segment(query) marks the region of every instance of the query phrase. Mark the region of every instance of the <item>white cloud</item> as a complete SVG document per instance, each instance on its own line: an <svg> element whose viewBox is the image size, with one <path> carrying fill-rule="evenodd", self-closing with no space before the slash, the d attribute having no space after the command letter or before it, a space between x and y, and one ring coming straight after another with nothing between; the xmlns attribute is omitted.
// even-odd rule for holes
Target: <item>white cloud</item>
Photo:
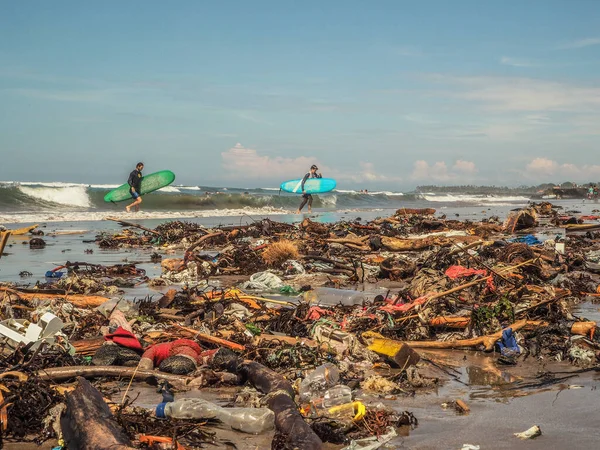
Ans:
<svg viewBox="0 0 600 450"><path fill-rule="evenodd" d="M538 111L584 112L600 111L600 86L586 86L538 79L519 77L493 77L489 76L459 77L436 75L431 78L440 83L448 84L453 87L444 94L448 96L481 103L486 109L495 112Z"/></svg>
<svg viewBox="0 0 600 450"><path fill-rule="evenodd" d="M505 56L500 59L500 64L516 67L534 67L537 65L529 61L516 58L508 57Z"/></svg>
<svg viewBox="0 0 600 450"><path fill-rule="evenodd" d="M535 158L527 164L526 168L528 172L540 175L553 175L557 172L559 168L559 164L555 161L545 158Z"/></svg>
<svg viewBox="0 0 600 450"><path fill-rule="evenodd" d="M589 181L600 176L600 165L583 165L579 166L569 163L560 164L559 162L547 158L539 157L532 160L527 164L525 173L526 175L549 181L547 177L559 177L561 180L566 179L573 181Z"/></svg>
<svg viewBox="0 0 600 450"><path fill-rule="evenodd" d="M600 38L586 38L567 43L562 45L557 48L560 49L574 49L587 47L589 46L600 45Z"/></svg>
<svg viewBox="0 0 600 450"><path fill-rule="evenodd" d="M457 160L454 165L453 168L454 171L463 173L468 174L472 174L478 171L474 162L461 160Z"/></svg>
<svg viewBox="0 0 600 450"><path fill-rule="evenodd" d="M295 158L283 157L279 156L273 157L265 155L261 155L254 149L246 148L238 142L233 148L221 153L223 167L232 178L241 179L267 179L272 177L287 178L300 177L307 172L312 164L317 164L322 169L316 158L302 156Z"/></svg>
<svg viewBox="0 0 600 450"><path fill-rule="evenodd" d="M411 179L417 181L443 182L463 180L466 175L472 175L476 173L477 169L475 163L458 159L450 169L444 161L437 161L430 165L426 160L419 160L414 163L413 171L411 174Z"/></svg>

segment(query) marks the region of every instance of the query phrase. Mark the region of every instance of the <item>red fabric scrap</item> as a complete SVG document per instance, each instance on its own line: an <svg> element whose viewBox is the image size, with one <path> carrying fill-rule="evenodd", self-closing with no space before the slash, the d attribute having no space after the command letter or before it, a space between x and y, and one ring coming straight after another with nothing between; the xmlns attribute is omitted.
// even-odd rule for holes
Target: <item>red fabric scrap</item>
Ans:
<svg viewBox="0 0 600 450"><path fill-rule="evenodd" d="M390 313L406 312L410 310L416 306L424 304L428 299L428 297L424 296L418 298L411 303L397 304L391 304L378 308L382 311Z"/></svg>
<svg viewBox="0 0 600 450"><path fill-rule="evenodd" d="M465 267L459 265L455 265L448 268L445 273L446 276L452 279L474 275L487 275L487 271L483 269L478 270L476 269L465 268Z"/></svg>
<svg viewBox="0 0 600 450"><path fill-rule="evenodd" d="M152 359L154 367L159 366L162 361L172 356L183 355L193 358L197 363L201 362L200 354L202 353L201 347L194 341L187 339L179 339L168 343L163 343L155 345L146 350L142 356L142 358Z"/></svg>
<svg viewBox="0 0 600 450"><path fill-rule="evenodd" d="M322 308L318 306L314 306L310 307L304 319L305 320L309 320L314 321L319 319L324 315L333 315L333 312Z"/></svg>
<svg viewBox="0 0 600 450"><path fill-rule="evenodd" d="M104 337L106 341L111 341L119 345L138 351L142 351L143 348L136 336L132 333L126 330L119 326L114 333L105 335Z"/></svg>

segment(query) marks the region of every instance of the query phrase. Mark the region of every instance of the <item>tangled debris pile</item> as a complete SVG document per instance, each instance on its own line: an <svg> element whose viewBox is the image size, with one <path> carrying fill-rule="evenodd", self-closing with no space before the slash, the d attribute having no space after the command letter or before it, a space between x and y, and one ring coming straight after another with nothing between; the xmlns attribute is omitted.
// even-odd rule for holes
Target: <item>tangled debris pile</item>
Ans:
<svg viewBox="0 0 600 450"><path fill-rule="evenodd" d="M499 365L527 364L527 358L569 362L583 369L597 370L600 342L595 323L576 316L572 307L582 300L595 300L599 295L600 249L594 227L566 224L565 233L552 227L563 218L550 204L533 205L525 210L513 212L502 225L497 217L478 223L434 218L434 210L399 210L394 216L365 223L358 221L323 224L306 219L297 226L265 219L245 226L208 229L189 222L167 222L152 230L130 223L140 231L127 230L115 235L102 234L96 241L99 247L146 247L155 252L181 256L161 259L162 275L152 281L134 264L105 266L70 261L50 272L68 271L52 283L31 288L2 285L0 336L4 343L0 357L0 416L3 439L43 441L52 438L69 448L89 448L80 442L112 442L127 448L143 448L160 441L193 449L219 439L213 432L215 422L242 432L262 433L276 427L272 448L319 449L324 441L359 449L366 438L373 449L395 438L398 428L419 426L416 417L383 401L414 395L441 382L424 368L444 368L428 351L463 348L493 352ZM107 380L116 378L134 382L160 381L163 386L156 413L134 406L134 397L121 404L106 403ZM215 386L248 384L231 407L187 397L185 392ZM160 297L133 302L116 298L123 290L146 282L155 286L179 284ZM542 226L557 231L557 238L541 242L534 235L514 234ZM42 327L32 340L33 327L48 321L51 314L61 324L52 330ZM451 403L464 414L469 408L461 399ZM562 378L549 376L543 383L559 382ZM69 418L69 425L60 424L60 416ZM235 285L222 283L236 275Z"/></svg>

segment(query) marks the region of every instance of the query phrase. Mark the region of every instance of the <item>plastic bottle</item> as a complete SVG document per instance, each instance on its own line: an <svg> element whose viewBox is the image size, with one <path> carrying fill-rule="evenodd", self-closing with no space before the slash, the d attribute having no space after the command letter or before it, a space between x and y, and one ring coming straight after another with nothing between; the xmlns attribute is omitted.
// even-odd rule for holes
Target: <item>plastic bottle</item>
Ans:
<svg viewBox="0 0 600 450"><path fill-rule="evenodd" d="M347 386L343 385L338 385L329 389L324 393L323 400L323 408L330 408L338 405L350 403L352 402L352 393L351 389Z"/></svg>
<svg viewBox="0 0 600 450"><path fill-rule="evenodd" d="M215 404L199 398L185 398L171 402L159 404L156 409L156 416L160 418L170 417L180 419L216 419L236 430L248 433L257 434L270 430L274 428L274 412L267 408L241 408L237 407L229 408L224 408Z"/></svg>
<svg viewBox="0 0 600 450"><path fill-rule="evenodd" d="M328 409L326 415L329 418L344 422L357 421L361 419L365 416L366 412L366 408L364 404L357 401L358 402L353 402L335 406Z"/></svg>
<svg viewBox="0 0 600 450"><path fill-rule="evenodd" d="M322 397L325 391L339 382L339 371L336 366L330 363L326 363L318 367L313 371L307 375L301 383L299 388L300 400L303 403L307 403L316 398Z"/></svg>
<svg viewBox="0 0 600 450"><path fill-rule="evenodd" d="M377 296L382 295L377 293L352 290L347 290L323 287L320 287L306 292L304 296L305 301L312 304L331 306L338 305L340 304L346 306L361 305L367 302L373 302Z"/></svg>

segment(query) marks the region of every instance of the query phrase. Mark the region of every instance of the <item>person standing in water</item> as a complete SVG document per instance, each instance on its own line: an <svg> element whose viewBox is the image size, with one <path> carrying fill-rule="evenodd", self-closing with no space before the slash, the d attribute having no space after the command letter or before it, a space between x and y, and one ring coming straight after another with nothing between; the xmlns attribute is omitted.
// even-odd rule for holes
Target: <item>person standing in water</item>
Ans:
<svg viewBox="0 0 600 450"><path fill-rule="evenodd" d="M126 211L129 212L133 206L135 212L139 211L139 206L142 202L141 191L142 172L144 165L141 161L136 165L136 169L131 172L128 179L128 183L130 187L129 191L131 196L135 200L130 205L126 206Z"/></svg>
<svg viewBox="0 0 600 450"><path fill-rule="evenodd" d="M317 173L318 168L316 165L312 165L309 172L307 172L303 178L301 183L302 195L303 199L296 213L300 214L304 206L308 203L308 212L311 213L312 211L312 206L313 198L311 194L305 193L305 185L306 181L310 178L322 178L321 174Z"/></svg>

